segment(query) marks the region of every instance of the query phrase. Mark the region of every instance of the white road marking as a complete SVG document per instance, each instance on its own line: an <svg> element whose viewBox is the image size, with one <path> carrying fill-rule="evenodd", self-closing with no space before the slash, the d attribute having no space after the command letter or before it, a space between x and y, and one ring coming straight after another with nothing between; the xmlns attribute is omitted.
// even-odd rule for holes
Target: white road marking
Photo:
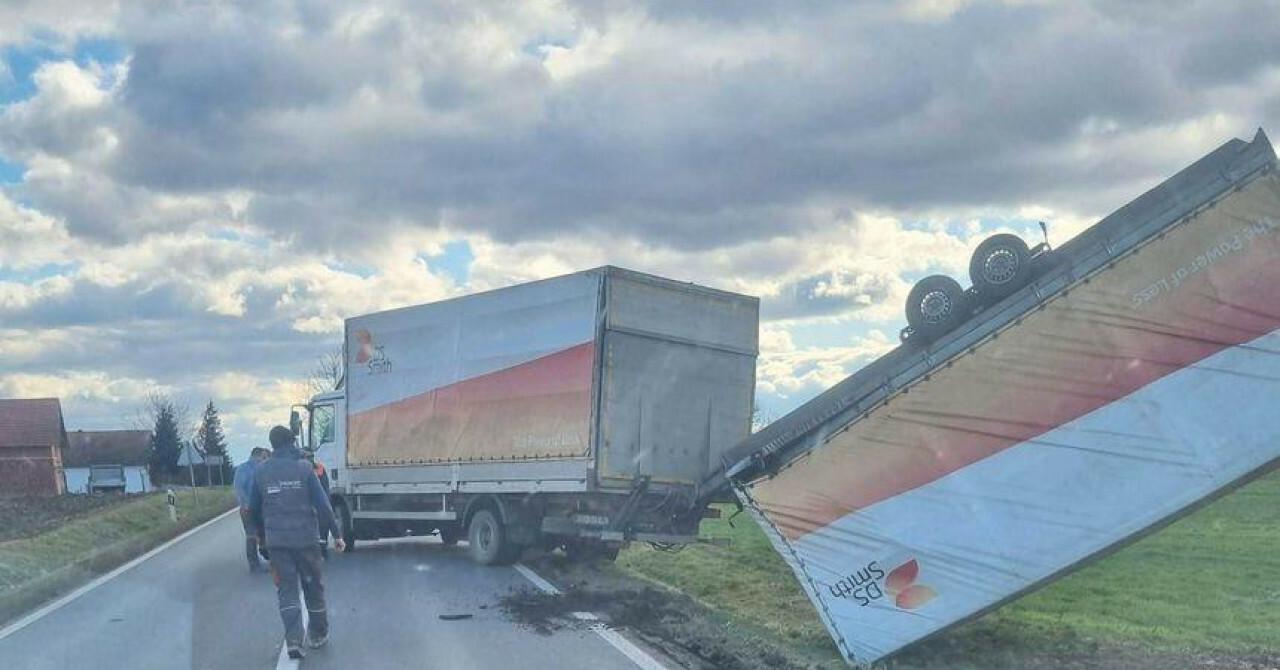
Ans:
<svg viewBox="0 0 1280 670"><path fill-rule="evenodd" d="M6 638L76 600L90 591L115 578L192 535L238 511L238 507L232 509L207 521L196 527L191 529L102 576L95 579L64 596L42 607L0 630L0 641Z"/></svg>
<svg viewBox="0 0 1280 670"><path fill-rule="evenodd" d="M301 658L289 658L289 648L288 643L282 642L280 645L280 655L275 658L275 670L298 670L302 663ZM307 611L306 607L302 607L302 630L307 630L307 625L310 621L307 616ZM306 647L303 643L303 652L306 652ZM302 598L301 594L297 598ZM306 639L304 634L302 639Z"/></svg>
<svg viewBox="0 0 1280 670"><path fill-rule="evenodd" d="M513 566L518 571L543 592L552 595L558 595L561 593L559 589L524 564L517 563Z"/></svg>
<svg viewBox="0 0 1280 670"><path fill-rule="evenodd" d="M591 629L635 663L639 667L645 670L666 670L664 666L642 649L637 646L618 632L607 627L604 623L598 622L591 624Z"/></svg>
<svg viewBox="0 0 1280 670"><path fill-rule="evenodd" d="M667 670L664 666L649 654L616 631L609 628L595 614L588 612L575 612L571 615L580 620L592 622L589 628L643 670ZM552 595L556 595L562 593L558 588L539 575L526 565L518 563L514 565L516 570L543 592Z"/></svg>

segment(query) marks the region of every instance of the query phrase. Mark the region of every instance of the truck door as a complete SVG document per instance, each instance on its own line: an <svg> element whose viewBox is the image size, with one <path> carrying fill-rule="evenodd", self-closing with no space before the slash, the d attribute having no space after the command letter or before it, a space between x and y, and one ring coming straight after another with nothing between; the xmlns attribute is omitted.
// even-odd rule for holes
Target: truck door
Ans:
<svg viewBox="0 0 1280 670"><path fill-rule="evenodd" d="M343 398L337 398L314 402L310 415L309 446L315 453L315 457L323 464L330 475L331 487L336 488L345 485L345 468L346 464L345 451L345 404Z"/></svg>

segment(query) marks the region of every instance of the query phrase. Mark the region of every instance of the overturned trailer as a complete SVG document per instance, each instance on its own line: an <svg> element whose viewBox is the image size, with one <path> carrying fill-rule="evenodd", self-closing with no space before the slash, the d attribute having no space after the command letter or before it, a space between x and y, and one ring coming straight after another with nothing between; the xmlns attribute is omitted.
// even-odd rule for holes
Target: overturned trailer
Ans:
<svg viewBox="0 0 1280 670"><path fill-rule="evenodd" d="M1275 154L1261 130L1251 143L1234 139L1051 252L1052 257L1038 276L941 333L907 342L726 453L723 471L704 483L704 491L731 485L800 580L842 654L851 663L868 664L1029 592L1269 469L1280 455L1280 214L1280 186Z"/></svg>

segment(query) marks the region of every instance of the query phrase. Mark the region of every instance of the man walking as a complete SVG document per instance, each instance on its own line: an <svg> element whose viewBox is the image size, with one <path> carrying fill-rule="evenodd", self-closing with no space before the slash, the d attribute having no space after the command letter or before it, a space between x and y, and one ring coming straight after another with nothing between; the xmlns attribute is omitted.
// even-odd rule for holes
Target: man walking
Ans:
<svg viewBox="0 0 1280 670"><path fill-rule="evenodd" d="M301 459L291 430L277 425L268 433L273 452L255 471L250 503L251 514L256 528L270 552L270 563L277 590L279 609L285 630L285 640L288 656L293 659L303 658L304 633L299 598L300 584L309 616L309 630L305 631L305 644L313 649L323 646L328 640L328 625L322 577L322 561L319 550L318 523L334 533L336 548L340 551L346 546L338 533L331 506L309 462Z"/></svg>
<svg viewBox="0 0 1280 670"><path fill-rule="evenodd" d="M245 549L250 573L262 570L259 557L258 535L250 514L250 501L253 484L253 475L258 465L267 458L270 452L264 448L258 447L253 449L248 459L234 470L233 488L239 507L239 511L245 536Z"/></svg>

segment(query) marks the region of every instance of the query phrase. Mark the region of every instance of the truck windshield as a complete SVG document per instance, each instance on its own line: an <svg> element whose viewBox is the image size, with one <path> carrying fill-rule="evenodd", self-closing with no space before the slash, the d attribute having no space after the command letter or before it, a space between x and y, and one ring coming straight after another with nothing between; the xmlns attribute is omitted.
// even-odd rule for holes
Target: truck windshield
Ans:
<svg viewBox="0 0 1280 670"><path fill-rule="evenodd" d="M323 444L334 441L334 404L316 405L312 410L311 417L310 446L314 449Z"/></svg>

